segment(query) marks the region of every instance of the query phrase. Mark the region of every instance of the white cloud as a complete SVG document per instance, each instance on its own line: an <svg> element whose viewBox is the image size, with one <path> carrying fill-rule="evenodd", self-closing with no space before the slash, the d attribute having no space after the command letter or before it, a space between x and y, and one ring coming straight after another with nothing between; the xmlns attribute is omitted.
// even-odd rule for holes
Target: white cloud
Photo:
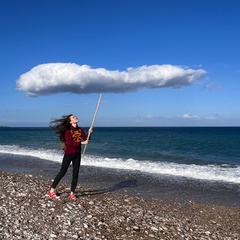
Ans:
<svg viewBox="0 0 240 240"><path fill-rule="evenodd" d="M211 120L217 120L221 119L221 116L218 114L213 114L209 116L204 117L206 118L204 119Z"/></svg>
<svg viewBox="0 0 240 240"><path fill-rule="evenodd" d="M207 116L198 116L200 115L185 113L187 114L184 114L178 117L179 118L186 119L201 120L217 120L221 118L218 114L211 115Z"/></svg>
<svg viewBox="0 0 240 240"><path fill-rule="evenodd" d="M213 82L209 83L205 86L206 89L213 90L211 89L216 90L221 90L221 86L220 85Z"/></svg>
<svg viewBox="0 0 240 240"><path fill-rule="evenodd" d="M49 63L39 65L33 68L28 72L21 75L17 81L17 90L26 92L28 96L34 96L54 94L54 93L69 92L78 94L85 93L99 93L103 92L120 93L136 91L147 88L158 88L169 87L176 88L191 85L206 74L205 70L201 69L196 70L170 65L159 65L143 66L136 68L128 68L127 71L122 71L116 70L114 71L103 68L98 68L94 69L87 65L79 65L72 63Z"/></svg>
<svg viewBox="0 0 240 240"><path fill-rule="evenodd" d="M189 119L199 119L201 118L197 115L188 114L184 114L180 117L182 118Z"/></svg>

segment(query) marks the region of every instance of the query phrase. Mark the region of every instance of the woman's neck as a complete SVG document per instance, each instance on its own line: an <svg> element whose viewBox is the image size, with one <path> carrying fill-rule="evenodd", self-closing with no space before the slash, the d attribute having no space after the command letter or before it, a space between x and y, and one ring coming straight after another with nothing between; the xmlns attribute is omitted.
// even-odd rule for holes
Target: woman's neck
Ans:
<svg viewBox="0 0 240 240"><path fill-rule="evenodd" d="M77 124L71 124L75 129L77 126Z"/></svg>

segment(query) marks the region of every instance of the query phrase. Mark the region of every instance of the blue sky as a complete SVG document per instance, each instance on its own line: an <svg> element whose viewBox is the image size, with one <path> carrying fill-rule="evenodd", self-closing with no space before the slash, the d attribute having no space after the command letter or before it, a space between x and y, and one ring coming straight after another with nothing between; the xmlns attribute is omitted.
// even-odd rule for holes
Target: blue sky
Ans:
<svg viewBox="0 0 240 240"><path fill-rule="evenodd" d="M0 126L48 126L51 119L60 117L65 114L73 113L79 117L81 126L90 126L100 93L103 93L101 103L95 124L95 126L240 126L240 96L239 92L240 88L240 2L236 0L178 0L77 0L21 0L0 1L0 79L1 83L0 94Z"/></svg>

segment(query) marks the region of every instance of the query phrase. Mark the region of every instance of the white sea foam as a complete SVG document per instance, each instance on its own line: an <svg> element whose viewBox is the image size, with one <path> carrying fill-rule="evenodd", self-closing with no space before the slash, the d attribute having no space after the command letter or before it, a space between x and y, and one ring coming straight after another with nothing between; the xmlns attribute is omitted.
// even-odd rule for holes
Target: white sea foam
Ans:
<svg viewBox="0 0 240 240"><path fill-rule="evenodd" d="M62 158L62 152L57 150L36 149L27 148L24 148L14 145L0 145L0 153L7 154L11 154L25 156L29 156L47 160L61 162Z"/></svg>
<svg viewBox="0 0 240 240"><path fill-rule="evenodd" d="M192 164L179 164L171 162L160 162L140 161L133 159L109 158L100 157L85 155L82 160L82 165L93 166L98 167L138 171L149 174L160 175L167 175L191 178L204 180L219 181L227 182L232 183L240 183L240 166L233 167L224 165L225 166L217 165L201 165L203 166ZM57 150L35 149L35 150L28 148L21 148L17 146L4 145L0 145L0 154L13 154L23 156L30 156L52 161L61 162L62 160L62 151Z"/></svg>
<svg viewBox="0 0 240 240"><path fill-rule="evenodd" d="M159 174L169 175L196 179L216 181L220 181L236 183L240 183L240 166L228 168L220 166L209 165L201 166L193 164L181 164L165 162L158 162L140 161L132 159L125 160L121 159L113 158L103 158L89 157L83 162L87 165L109 168L130 170L143 172L156 175Z"/></svg>

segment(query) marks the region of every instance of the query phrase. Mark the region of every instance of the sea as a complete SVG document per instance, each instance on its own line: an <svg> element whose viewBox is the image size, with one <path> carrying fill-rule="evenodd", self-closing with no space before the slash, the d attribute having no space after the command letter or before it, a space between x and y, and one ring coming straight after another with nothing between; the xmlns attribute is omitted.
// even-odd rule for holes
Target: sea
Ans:
<svg viewBox="0 0 240 240"><path fill-rule="evenodd" d="M91 141L86 148L81 164L83 166L105 169L106 171L114 169L118 171L130 173L140 173L155 179L164 177L168 177L193 180L216 183L221 185L228 184L235 186L239 186L240 182L240 127L94 127L91 137ZM13 156L19 160L29 158L45 161L61 163L63 155L58 137L51 128L45 127L5 127L0 129L0 171L1 169L1 159L13 158ZM87 132L88 128L82 128Z"/></svg>

